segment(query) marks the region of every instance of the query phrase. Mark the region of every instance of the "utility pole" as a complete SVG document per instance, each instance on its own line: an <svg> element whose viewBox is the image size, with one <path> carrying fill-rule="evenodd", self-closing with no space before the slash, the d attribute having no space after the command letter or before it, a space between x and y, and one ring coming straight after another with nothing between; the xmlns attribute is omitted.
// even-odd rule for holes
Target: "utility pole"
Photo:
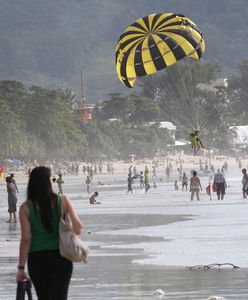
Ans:
<svg viewBox="0 0 248 300"><path fill-rule="evenodd" d="M83 64L81 67L81 88L82 100L82 104L85 105L86 94L85 93L85 83L83 69Z"/></svg>

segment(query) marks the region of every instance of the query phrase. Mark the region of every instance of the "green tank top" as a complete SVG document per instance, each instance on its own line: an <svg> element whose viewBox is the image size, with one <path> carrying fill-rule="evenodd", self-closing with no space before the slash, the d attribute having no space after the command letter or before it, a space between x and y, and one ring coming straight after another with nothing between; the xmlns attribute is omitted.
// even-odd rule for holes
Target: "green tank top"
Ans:
<svg viewBox="0 0 248 300"><path fill-rule="evenodd" d="M26 201L29 209L29 221L31 225L31 243L29 252L35 252L45 250L54 250L59 249L59 226L61 211L61 197L58 197L58 202L56 207L52 208L53 219L52 220L52 226L53 230L51 232L47 232L45 228L42 223L40 215L39 210L35 210L33 206L31 201Z"/></svg>

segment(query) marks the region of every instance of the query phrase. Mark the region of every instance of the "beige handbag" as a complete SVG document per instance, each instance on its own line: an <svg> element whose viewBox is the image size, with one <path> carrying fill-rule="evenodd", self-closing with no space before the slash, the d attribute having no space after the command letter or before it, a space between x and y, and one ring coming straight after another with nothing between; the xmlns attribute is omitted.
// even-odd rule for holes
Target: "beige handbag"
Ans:
<svg viewBox="0 0 248 300"><path fill-rule="evenodd" d="M69 260L73 262L82 262L87 263L87 259L89 254L89 249L78 236L73 231L70 219L68 215L66 213L65 218L61 217L59 227L59 234L60 238L59 243L59 247L60 255Z"/></svg>

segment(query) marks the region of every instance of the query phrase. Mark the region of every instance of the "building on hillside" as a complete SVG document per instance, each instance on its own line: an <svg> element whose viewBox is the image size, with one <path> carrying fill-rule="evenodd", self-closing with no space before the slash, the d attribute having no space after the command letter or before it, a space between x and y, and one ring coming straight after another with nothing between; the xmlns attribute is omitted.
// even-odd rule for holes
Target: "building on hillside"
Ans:
<svg viewBox="0 0 248 300"><path fill-rule="evenodd" d="M176 127L172 122L165 121L161 121L159 122L148 122L148 125L152 126L153 125L157 123L159 123L159 128L162 128L167 129L172 139L175 140Z"/></svg>
<svg viewBox="0 0 248 300"><path fill-rule="evenodd" d="M198 88L202 90L212 91L216 93L217 94L221 94L226 93L226 89L228 88L228 79L226 78L219 78L208 84L203 83L199 83L198 85Z"/></svg>
<svg viewBox="0 0 248 300"><path fill-rule="evenodd" d="M197 87L201 90L210 91L215 93L220 100L224 101L225 105L228 106L229 104L229 100L227 92L228 84L228 79L226 78L219 78L215 80L214 80L208 84L204 83L199 83Z"/></svg>
<svg viewBox="0 0 248 300"><path fill-rule="evenodd" d="M177 127L171 122L165 121L162 121L158 122L149 122L143 123L147 126L151 126L157 124L159 124L159 128L167 129L171 138L174 140L175 140L175 135ZM108 119L109 122L113 122L120 121L116 118L112 118Z"/></svg>
<svg viewBox="0 0 248 300"><path fill-rule="evenodd" d="M228 79L226 78L220 78L216 79L216 80L212 82L211 86L214 88L218 89L221 88L225 89L228 88Z"/></svg>
<svg viewBox="0 0 248 300"><path fill-rule="evenodd" d="M234 135L233 139L233 143L236 148L243 149L247 149L248 151L248 125L245 125L241 126L233 126L229 127L230 130L235 131L236 134Z"/></svg>
<svg viewBox="0 0 248 300"><path fill-rule="evenodd" d="M92 119L92 112L94 108L94 104L82 104L79 108L80 120L83 121L88 121Z"/></svg>

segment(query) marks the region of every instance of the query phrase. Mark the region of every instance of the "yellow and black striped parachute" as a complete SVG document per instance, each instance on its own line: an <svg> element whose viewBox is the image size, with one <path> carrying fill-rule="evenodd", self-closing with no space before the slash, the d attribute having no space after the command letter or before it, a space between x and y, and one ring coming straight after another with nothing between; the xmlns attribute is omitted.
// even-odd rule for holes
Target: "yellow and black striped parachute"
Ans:
<svg viewBox="0 0 248 300"><path fill-rule="evenodd" d="M172 65L186 56L197 60L200 59L205 50L205 44L202 35L194 22L180 14L165 13L163 14L153 14L139 19L127 28L120 37L116 49L116 70L119 78L127 87L131 88L134 86L136 78L142 76L155 73L160 70Z"/></svg>

